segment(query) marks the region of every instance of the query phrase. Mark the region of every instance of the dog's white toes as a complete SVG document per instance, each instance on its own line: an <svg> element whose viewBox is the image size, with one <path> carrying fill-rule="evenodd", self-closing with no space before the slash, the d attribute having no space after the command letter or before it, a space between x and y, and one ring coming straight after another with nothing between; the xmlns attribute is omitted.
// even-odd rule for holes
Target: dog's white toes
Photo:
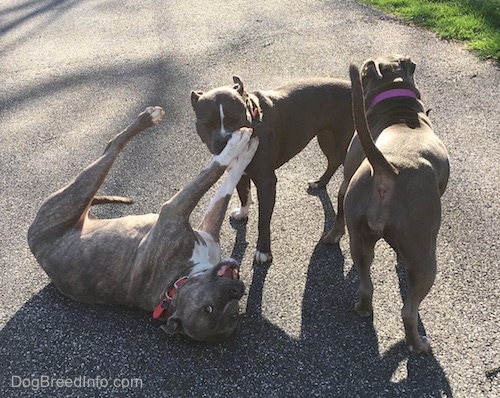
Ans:
<svg viewBox="0 0 500 398"><path fill-rule="evenodd" d="M242 134L247 134L251 135L253 132L253 128L243 127L239 129Z"/></svg>
<svg viewBox="0 0 500 398"><path fill-rule="evenodd" d="M248 153L253 159L253 156L255 153L259 145L259 139L258 137L254 137L254 138L250 140L248 148Z"/></svg>
<svg viewBox="0 0 500 398"><path fill-rule="evenodd" d="M222 151L215 159L222 165L227 166L242 153L245 149L251 137L251 133L252 129L248 128L243 128L232 133L231 137Z"/></svg>
<svg viewBox="0 0 500 398"><path fill-rule="evenodd" d="M421 344L416 348L412 345L408 345L408 347L409 351L415 354L420 354L428 352L431 350L431 340L429 337L425 336L420 336L420 337L422 344Z"/></svg>
<svg viewBox="0 0 500 398"><path fill-rule="evenodd" d="M253 158L257 149L259 142L257 136L256 138L250 139L247 145L243 149L237 159L233 162L235 166L237 165L238 172L243 173L246 168Z"/></svg>
<svg viewBox="0 0 500 398"><path fill-rule="evenodd" d="M231 217L235 220L239 221L248 218L249 211L248 207L237 207L239 208L235 208L231 213Z"/></svg>
<svg viewBox="0 0 500 398"><path fill-rule="evenodd" d="M152 121L154 124L158 124L162 119L165 114L165 112L161 107L157 106L155 107L149 107L152 109L148 112L150 113L152 117Z"/></svg>
<svg viewBox="0 0 500 398"><path fill-rule="evenodd" d="M431 346L431 342L432 342L430 338L426 336L421 336L422 341L424 344L425 345L429 347Z"/></svg>
<svg viewBox="0 0 500 398"><path fill-rule="evenodd" d="M251 137L251 135L253 131L253 129L249 128L242 128L238 131L236 131L232 134L237 134L239 133L240 138L240 142L244 144L248 143Z"/></svg>
<svg viewBox="0 0 500 398"><path fill-rule="evenodd" d="M262 265L271 261L272 259L272 255L269 253L265 253L261 252L258 250L256 250L255 253L254 259L257 264Z"/></svg>

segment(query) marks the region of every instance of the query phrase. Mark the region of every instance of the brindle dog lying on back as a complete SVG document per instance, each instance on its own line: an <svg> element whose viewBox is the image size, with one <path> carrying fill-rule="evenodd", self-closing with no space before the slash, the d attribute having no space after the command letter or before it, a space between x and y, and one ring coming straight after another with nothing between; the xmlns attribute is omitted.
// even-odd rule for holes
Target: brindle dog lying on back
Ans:
<svg viewBox="0 0 500 398"><path fill-rule="evenodd" d="M182 333L196 340L213 341L227 338L237 326L239 308L238 301L244 293L244 284L239 280L238 267L234 260L220 260L219 234L230 197L243 172L257 149L258 141L251 138L251 129L242 129L233 133L225 148L190 182L174 197L162 205L159 215L154 214L136 215L112 219L99 219L89 216L89 208L93 203L115 201L115 198L102 199L94 197L119 153L134 136L161 121L164 113L160 107L149 107L131 124L110 142L103 155L87 167L68 185L50 196L42 205L28 233L29 246L39 263L62 293L76 300L91 303L120 304L153 312L155 317L167 320L162 329L171 334ZM226 178L212 200L198 230L193 230L189 222L190 214L203 196L222 175L229 165L232 165Z"/></svg>

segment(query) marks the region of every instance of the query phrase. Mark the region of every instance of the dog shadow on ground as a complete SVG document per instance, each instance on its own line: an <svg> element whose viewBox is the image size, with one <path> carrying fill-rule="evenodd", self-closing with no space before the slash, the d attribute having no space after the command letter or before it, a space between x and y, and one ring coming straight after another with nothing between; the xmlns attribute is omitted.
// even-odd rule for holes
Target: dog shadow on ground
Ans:
<svg viewBox="0 0 500 398"><path fill-rule="evenodd" d="M161 323L152 319L149 314L116 306L85 305L62 296L51 283L23 305L0 332L0 354L1 396L38 396L41 390L46 396L84 397L89 396L176 396L250 397L265 396L323 397L424 396L433 397L452 396L451 388L442 368L432 353L418 357L410 355L403 342L399 342L381 355L372 318L359 318L351 308L356 297L357 277L353 271L346 272L343 255L338 245L325 245L318 242L311 256L302 304L302 323L300 337L293 337L266 319L262 310L262 299L268 267L254 267L248 294L246 310L235 333L225 342L214 344L199 343L182 336L168 336L158 328ZM246 249L246 224L235 225L237 235L232 256L239 260ZM321 201L326 214L333 214L333 209L326 190L315 193ZM61 380L84 385L78 388L57 385ZM333 219L325 217L325 230L330 227Z"/></svg>

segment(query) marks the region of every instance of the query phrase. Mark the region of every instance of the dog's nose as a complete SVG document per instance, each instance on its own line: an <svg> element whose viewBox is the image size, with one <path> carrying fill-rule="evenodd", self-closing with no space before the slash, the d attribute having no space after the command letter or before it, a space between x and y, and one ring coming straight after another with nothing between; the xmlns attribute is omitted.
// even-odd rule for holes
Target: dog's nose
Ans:
<svg viewBox="0 0 500 398"><path fill-rule="evenodd" d="M229 296L233 299L239 299L243 296L244 292L244 287L238 286L234 286L229 289Z"/></svg>

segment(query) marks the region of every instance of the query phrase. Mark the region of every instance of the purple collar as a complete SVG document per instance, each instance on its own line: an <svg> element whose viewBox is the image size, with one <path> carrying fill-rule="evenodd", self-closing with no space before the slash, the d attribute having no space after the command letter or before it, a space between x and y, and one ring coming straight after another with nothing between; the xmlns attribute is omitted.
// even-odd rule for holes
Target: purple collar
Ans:
<svg viewBox="0 0 500 398"><path fill-rule="evenodd" d="M380 102L386 99L397 97L410 97L416 99L418 98L416 94L411 90L407 89L392 89L383 92L374 97L370 104L368 108L370 108L374 106Z"/></svg>

